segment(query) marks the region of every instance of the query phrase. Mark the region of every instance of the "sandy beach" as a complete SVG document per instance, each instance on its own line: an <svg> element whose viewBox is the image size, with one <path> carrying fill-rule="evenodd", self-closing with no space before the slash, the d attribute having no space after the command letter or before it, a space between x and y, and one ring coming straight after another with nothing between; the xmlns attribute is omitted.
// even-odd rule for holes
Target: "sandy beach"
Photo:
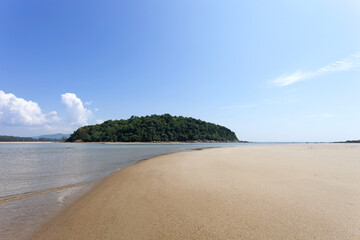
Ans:
<svg viewBox="0 0 360 240"><path fill-rule="evenodd" d="M247 146L207 149L196 151L176 153L153 158L123 169L108 177L92 190L63 211L34 235L32 239L222 239L360 239L360 145L346 144L328 144L326 145L289 145Z"/></svg>

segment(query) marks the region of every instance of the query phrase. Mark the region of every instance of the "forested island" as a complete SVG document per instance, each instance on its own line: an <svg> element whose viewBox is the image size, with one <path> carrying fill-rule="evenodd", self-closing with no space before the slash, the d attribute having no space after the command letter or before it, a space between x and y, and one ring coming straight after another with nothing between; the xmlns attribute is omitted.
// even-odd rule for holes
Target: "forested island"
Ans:
<svg viewBox="0 0 360 240"><path fill-rule="evenodd" d="M239 142L234 132L227 128L219 125L188 117L176 116L172 116L168 114L163 115L154 115L141 117L133 116L126 120L109 120L101 124L85 126L78 129L66 140L69 142L207 142L211 141L222 142Z"/></svg>

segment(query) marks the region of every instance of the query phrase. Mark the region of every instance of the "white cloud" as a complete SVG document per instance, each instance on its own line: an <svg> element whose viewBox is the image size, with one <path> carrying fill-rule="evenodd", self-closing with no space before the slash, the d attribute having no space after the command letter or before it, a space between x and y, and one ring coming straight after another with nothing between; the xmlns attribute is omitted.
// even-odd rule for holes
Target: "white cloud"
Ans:
<svg viewBox="0 0 360 240"><path fill-rule="evenodd" d="M55 111L53 111L47 114L42 113L41 109L37 103L35 102L24 100L26 99L16 97L15 95L10 93L6 93L0 90L0 123L12 125L20 125L29 126L49 124L57 122L60 120Z"/></svg>
<svg viewBox="0 0 360 240"><path fill-rule="evenodd" d="M286 86L294 83L305 79L310 77L311 73L309 73L297 71L297 72L294 73L289 75L284 75L278 78L273 81L274 83L275 84L279 86Z"/></svg>
<svg viewBox="0 0 360 240"><path fill-rule="evenodd" d="M100 124L104 122L104 120L99 119L95 121L97 122L95 123Z"/></svg>
<svg viewBox="0 0 360 240"><path fill-rule="evenodd" d="M87 125L92 117L92 113L89 109L85 108L83 103L74 93L66 93L61 95L62 102L66 105L68 116L68 121L62 121L55 110L47 113L43 113L38 103L18 97L11 93L6 93L0 89L0 126L2 126L2 133L12 135L30 136L49 133L62 132L66 133L74 131L79 126Z"/></svg>
<svg viewBox="0 0 360 240"><path fill-rule="evenodd" d="M278 86L287 86L297 82L317 77L328 73L346 71L353 69L360 66L360 53L358 53L353 55L349 58L341 60L323 67L315 71L303 72L305 71L296 71L295 73L289 74L285 74L273 80L273 83Z"/></svg>
<svg viewBox="0 0 360 240"><path fill-rule="evenodd" d="M72 93L66 93L61 95L62 101L66 106L70 121L72 125L76 125L83 126L88 124L88 120L92 117L92 112L84 107L84 105L81 99L76 96L76 94Z"/></svg>

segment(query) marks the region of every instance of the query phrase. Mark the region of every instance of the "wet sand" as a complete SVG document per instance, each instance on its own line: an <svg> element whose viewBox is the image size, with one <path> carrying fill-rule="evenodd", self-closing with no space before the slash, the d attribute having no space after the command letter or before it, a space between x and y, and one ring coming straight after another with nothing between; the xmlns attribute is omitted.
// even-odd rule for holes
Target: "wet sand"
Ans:
<svg viewBox="0 0 360 240"><path fill-rule="evenodd" d="M121 170L107 178L96 187L78 200L45 225L33 238L38 239L360 239L360 145L294 145L248 146L221 148L171 154L150 159Z"/></svg>

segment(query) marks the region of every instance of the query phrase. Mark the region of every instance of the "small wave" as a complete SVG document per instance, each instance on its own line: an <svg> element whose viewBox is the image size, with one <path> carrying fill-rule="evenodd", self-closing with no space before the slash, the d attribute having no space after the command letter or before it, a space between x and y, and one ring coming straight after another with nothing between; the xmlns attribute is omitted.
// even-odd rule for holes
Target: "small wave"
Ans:
<svg viewBox="0 0 360 240"><path fill-rule="evenodd" d="M67 189L84 185L89 183L91 182L85 182L83 183L73 184L60 187L56 188L50 189L34 192L26 193L18 195L9 196L2 199L0 199L0 204L11 201L18 200L31 197L49 193L53 192Z"/></svg>

